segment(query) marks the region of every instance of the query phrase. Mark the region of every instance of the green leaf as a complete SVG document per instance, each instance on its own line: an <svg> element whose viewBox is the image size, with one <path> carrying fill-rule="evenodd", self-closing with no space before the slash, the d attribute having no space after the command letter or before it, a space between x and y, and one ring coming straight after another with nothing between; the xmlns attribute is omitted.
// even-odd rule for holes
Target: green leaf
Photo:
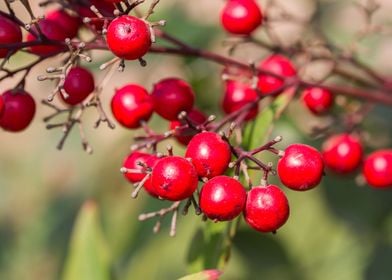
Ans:
<svg viewBox="0 0 392 280"><path fill-rule="evenodd" d="M268 106L263 109L255 120L247 125L245 129L244 138L244 148L250 150L258 147L266 142L270 136L272 132L274 123L281 115L295 95L296 88L293 87L289 88L274 99Z"/></svg>
<svg viewBox="0 0 392 280"><path fill-rule="evenodd" d="M210 270L206 270L193 274L182 277L177 280L214 280L219 279L219 277L222 273L218 270L212 269Z"/></svg>
<svg viewBox="0 0 392 280"><path fill-rule="evenodd" d="M63 280L75 280L79 279L88 280L103 280L110 279L109 255L99 221L99 218L97 206L94 201L87 201L82 207L76 221L73 232L63 275Z"/></svg>
<svg viewBox="0 0 392 280"><path fill-rule="evenodd" d="M189 271L194 272L206 269L223 268L228 258L227 253L227 242L225 242L227 237L227 228L230 223L223 223L221 222L215 223L211 221L206 221L195 233L188 252L187 262Z"/></svg>

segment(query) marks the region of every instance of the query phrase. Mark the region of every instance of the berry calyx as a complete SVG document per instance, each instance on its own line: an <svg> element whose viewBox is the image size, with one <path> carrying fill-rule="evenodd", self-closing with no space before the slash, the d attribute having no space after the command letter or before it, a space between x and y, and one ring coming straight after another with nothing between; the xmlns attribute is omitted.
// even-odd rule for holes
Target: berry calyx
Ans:
<svg viewBox="0 0 392 280"><path fill-rule="evenodd" d="M134 172L130 171L123 174L129 182L134 183L141 181L146 175L147 174L146 169L146 167L152 167L148 165L148 162L152 163L153 162L148 160L152 157L158 158L154 155L149 154L141 152L135 151L128 155L125 159L123 163L123 167L124 167L131 170L135 170ZM138 171L140 172L135 172Z"/></svg>
<svg viewBox="0 0 392 280"><path fill-rule="evenodd" d="M116 91L111 102L111 106L112 112L116 120L122 125L127 128L133 129L140 127L142 121L148 121L153 113L153 103L151 98L147 91L142 87L138 85L134 84L129 84L117 90Z"/></svg>
<svg viewBox="0 0 392 280"><path fill-rule="evenodd" d="M238 81L230 80L226 82L226 86L223 100L222 105L224 112L227 114L237 111L246 105L253 102L256 105L248 111L250 112L245 116L245 120L250 120L256 117L258 113L258 105L256 102L258 98L257 92L249 85Z"/></svg>
<svg viewBox="0 0 392 280"><path fill-rule="evenodd" d="M197 132L195 129L191 128L186 128L176 129L179 127L186 124L187 123L183 120L178 120L174 121L171 121L169 125L169 129L171 130L175 130L175 134L174 135L177 141L186 146ZM204 123L207 119L207 117L200 111L194 108L188 114L187 112L187 117L192 123L192 124L196 126Z"/></svg>
<svg viewBox="0 0 392 280"><path fill-rule="evenodd" d="M341 173L348 173L354 171L360 164L362 159L363 153L363 149L360 141L356 136L344 133L342 134L332 136L325 141L322 147L322 153L325 165L330 169L336 172Z"/></svg>
<svg viewBox="0 0 392 280"><path fill-rule="evenodd" d="M34 100L30 94L23 90L15 90L13 91L9 90L2 94L2 99L4 103L3 113L0 118L0 127L7 131L14 132L18 132L23 130L28 127L34 117L36 109L36 105Z"/></svg>
<svg viewBox="0 0 392 280"><path fill-rule="evenodd" d="M278 161L277 170L281 182L288 188L299 191L305 191L316 187L320 182L323 175L324 165L321 153L312 147L304 144L291 144L284 152L284 156Z"/></svg>
<svg viewBox="0 0 392 280"><path fill-rule="evenodd" d="M22 33L20 27L14 22L9 19L2 16L0 16L0 44L4 44L19 43L22 41ZM7 55L10 49L4 48L0 50L0 58L5 58Z"/></svg>
<svg viewBox="0 0 392 280"><path fill-rule="evenodd" d="M213 178L203 185L200 194L199 205L203 213L210 219L220 221L228 221L233 219L239 215L243 211L246 201L246 192L243 186L239 181L227 176L218 176Z"/></svg>
<svg viewBox="0 0 392 280"><path fill-rule="evenodd" d="M177 156L169 156L159 160L156 164L152 171L151 178L151 183L155 193L161 198L173 201L179 201L190 197L196 189L198 184L198 177L195 168L191 162L184 158Z"/></svg>
<svg viewBox="0 0 392 280"><path fill-rule="evenodd" d="M270 72L281 76L285 78L292 77L296 75L296 70L294 66L289 59L282 55L275 54L268 57L259 64L259 69L265 70ZM285 82L280 78L269 75L264 74L260 74L258 78L258 87L262 95L267 95L272 93L278 90L283 86Z"/></svg>
<svg viewBox="0 0 392 280"><path fill-rule="evenodd" d="M219 134L212 132L203 132L194 136L188 145L185 156L192 159L192 162L195 166L199 177L204 177L209 179L222 174L226 171L231 158L231 152L230 147L227 142L225 142Z"/></svg>
<svg viewBox="0 0 392 280"><path fill-rule="evenodd" d="M226 31L233 34L244 35L249 35L257 28L262 24L263 19L263 15L261 10L257 3L253 0L229 0L222 11L221 16L221 21L222 25Z"/></svg>
<svg viewBox="0 0 392 280"><path fill-rule="evenodd" d="M48 20L50 20L57 23L62 29L65 34L66 38L70 38L71 39L75 37L77 35L81 22L80 18L71 15L64 10L62 9L57 9L59 10L54 10L48 13L45 17Z"/></svg>
<svg viewBox="0 0 392 280"><path fill-rule="evenodd" d="M67 38L67 34L66 34L61 26L55 21L47 19L43 19L38 23L43 35L48 39L54 41L63 41ZM29 51L34 54L42 56L64 49L64 47L60 45L46 44L40 45L29 46ZM37 39L32 33L28 33L27 38L28 42L32 41L36 41ZM36 29L33 27L31 28L34 30Z"/></svg>
<svg viewBox="0 0 392 280"><path fill-rule="evenodd" d="M65 79L64 84L64 90L69 95L65 98L61 93L60 96L64 102L70 105L75 105L80 103L83 101L94 91L95 87L94 77L90 71L84 68L80 67L73 67L68 73Z"/></svg>
<svg viewBox="0 0 392 280"><path fill-rule="evenodd" d="M192 89L188 83L183 80L176 78L167 78L160 81L156 84L154 86L151 96L153 100L155 113L156 112L162 117L168 120L177 120L179 113L183 111L188 112L193 108L195 96Z"/></svg>
<svg viewBox="0 0 392 280"><path fill-rule="evenodd" d="M304 103L309 110L316 115L321 115L326 113L329 111L333 104L333 99L334 101L333 95L330 91L325 89L316 87L312 87L307 89L303 91L302 99Z"/></svg>
<svg viewBox="0 0 392 280"><path fill-rule="evenodd" d="M152 43L151 39L150 28L146 22L136 17L127 15L123 15L113 20L109 25L107 31L107 43L110 50L117 56L123 59L132 60L140 58L147 53Z"/></svg>
<svg viewBox="0 0 392 280"><path fill-rule="evenodd" d="M369 185L374 188L392 188L392 150L379 150L371 154L365 159L362 172L364 177Z"/></svg>
<svg viewBox="0 0 392 280"><path fill-rule="evenodd" d="M284 225L288 218L290 213L289 204L286 196L283 191L274 185L269 185L264 187L262 186L254 187L248 192L244 214L246 222L254 229L261 232L274 232Z"/></svg>

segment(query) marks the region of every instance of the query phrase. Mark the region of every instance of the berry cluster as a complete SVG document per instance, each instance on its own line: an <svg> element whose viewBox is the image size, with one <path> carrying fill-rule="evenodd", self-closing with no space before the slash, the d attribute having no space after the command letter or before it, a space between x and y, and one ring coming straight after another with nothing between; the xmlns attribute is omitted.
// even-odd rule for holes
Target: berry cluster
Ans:
<svg viewBox="0 0 392 280"><path fill-rule="evenodd" d="M169 208L141 215L140 220L159 217L155 230L159 230L160 218L173 212L171 235L175 233L176 217L182 202L185 214L192 204L196 213L214 221L230 221L242 214L249 225L260 232L276 232L289 218L289 204L284 192L277 186L269 183L269 176L277 174L282 184L291 190L306 191L315 188L321 181L325 168L341 175L352 173L362 167L362 176L373 188L392 188L392 150L382 149L364 157L364 138L361 133L361 121L371 109L364 103L357 112L352 110L342 115L337 109L346 109L344 102L336 102L336 95L361 98L374 102L392 104L389 92L391 88L377 73L363 66L352 57L348 59L344 51L338 58L355 64L376 81L369 86L372 90L379 81L382 94L330 86L323 81L311 83L302 77L303 64L296 58L304 53L312 57L317 55L298 44L289 49L257 40L254 34L262 27L268 28L272 17L254 0L226 0L220 16L222 28L241 43L252 43L271 51L258 63L244 63L233 58L195 48L164 32L159 27L165 25L164 21L152 22L148 20L160 0L153 1L144 17L133 9L145 1L99 0L61 1L62 7L45 13L43 17L32 17L32 21L26 24L16 17L9 4L10 14L0 12L0 57L6 61L18 51L22 49L36 56L38 60L22 68L11 71L1 66L6 75L0 81L21 72L26 73L14 89L6 90L0 97L0 127L9 132L23 131L32 122L37 106L31 94L25 90L25 80L34 66L47 59L64 53L63 63L57 67L48 67L47 74L38 76L39 81L54 80L57 86L43 103L55 111L44 119L48 128L63 128L63 136L58 146L60 150L73 126L79 126L83 146L87 152L93 151L84 137L81 118L86 108L97 108L99 118L95 126L105 121L111 129L114 125L107 116L100 98L102 89L116 69L123 71L127 60L138 60L142 66L147 66L143 56L149 52L196 56L222 65L223 92L220 107L225 116L218 121L214 115L208 116L198 108L196 94L188 81L175 77L168 77L157 82L150 91L138 84L130 83L116 89L110 105L113 116L122 127L129 129L142 128L145 134L136 137L131 154L126 157L121 170L129 181L136 186L131 197L136 197L142 188L153 197L174 202ZM302 144L291 144L283 152L274 146L283 139L278 137L255 148L250 148L243 140L247 124L257 121L257 117L282 96L287 98L287 104L276 110L276 119L296 96L305 110L317 117L327 118L333 116L333 123L326 128L315 129L315 136L328 136L320 151L310 146ZM103 81L98 83L91 72L81 63L93 61L88 52L95 49L108 50L114 56L111 60L101 65L99 69L108 71ZM187 147L184 156L174 155L172 147L168 147L166 155L158 151L158 144L171 137ZM156 132L148 124L154 112L168 122L168 131ZM258 155L266 151L279 158L275 170L272 163L262 161ZM262 180L254 186L248 173L249 168L262 172ZM50 123L59 114L67 114L66 122ZM154 47L156 36L170 45ZM80 35L87 31L93 39L87 41ZM23 1L27 11L32 12L27 1ZM354 75L363 84L370 84ZM61 106L51 103L55 98Z"/></svg>

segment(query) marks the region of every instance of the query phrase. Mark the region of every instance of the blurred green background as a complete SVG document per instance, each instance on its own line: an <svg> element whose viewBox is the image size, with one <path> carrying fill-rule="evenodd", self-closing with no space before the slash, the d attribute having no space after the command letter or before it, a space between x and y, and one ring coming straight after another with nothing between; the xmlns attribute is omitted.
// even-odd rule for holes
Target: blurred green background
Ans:
<svg viewBox="0 0 392 280"><path fill-rule="evenodd" d="M158 236L151 233L155 221L137 222L139 213L152 211L168 206L167 202L154 201L143 192L136 201L130 198L131 187L119 172L123 159L129 151L133 136L143 132L126 130L120 127L113 131L103 126L95 131L92 127L96 117L95 112L88 113L84 122L94 155L83 153L77 132L73 132L60 153L55 147L61 136L61 131L46 131L41 119L52 111L39 105L35 121L24 133L14 134L0 132L0 279L76 279L175 279L190 273L213 267L213 259L221 241L218 233L225 229L225 224L204 223L192 214L179 218L177 236L170 239L168 224L164 224ZM378 191L355 184L355 176L342 178L329 174L317 189L302 194L285 189L291 205L291 216L286 225L275 235L257 233L242 223L235 238L230 263L225 267L222 279L370 279L392 279L392 192ZM205 112L221 115L219 107L222 89L220 78L221 68L211 63L195 59L164 56L147 55L148 66L144 69L135 62L128 63L125 73L116 74L103 93L106 111L113 89L127 83L140 83L149 89L160 78L171 76L181 77L192 83L197 95L197 105ZM223 1L163 1L153 16L154 20L167 19L165 30L194 45L220 52L228 51L221 41L226 37L217 24ZM346 44L361 21L361 15L355 12L351 1L320 1L320 19L325 32L338 44ZM321 141L312 141L307 135L310 126L326 122L312 117L296 101L274 128L273 135L282 135L284 139L280 149L293 142L304 142L319 147ZM391 110L379 105L371 117L367 118L364 125L369 131L369 151L378 147L390 147L392 133ZM390 60L392 38L375 36L363 42L362 56L366 62L379 69L385 74L392 73ZM27 90L31 92L37 101L46 97L54 86L48 82L38 83L35 78L50 65L57 65L58 61L50 60L32 72L27 83ZM313 14L316 4L313 0L290 1L289 10L306 17ZM235 53L239 58L258 60L266 53L247 44ZM96 72L97 81L104 75L97 70L99 65L110 58L109 53L93 52L94 62L87 66ZM378 20L386 19L392 11L392 1L384 0ZM300 37L301 30L281 29L281 36L289 41ZM19 54L11 60L10 65L20 65L31 58L23 54ZM150 124L159 131L168 124L155 116ZM17 82L17 77L0 84L3 91ZM184 149L173 142L176 153L183 154ZM36 7L37 14L44 13ZM205 252L204 258L197 253ZM257 36L265 36L262 31Z"/></svg>

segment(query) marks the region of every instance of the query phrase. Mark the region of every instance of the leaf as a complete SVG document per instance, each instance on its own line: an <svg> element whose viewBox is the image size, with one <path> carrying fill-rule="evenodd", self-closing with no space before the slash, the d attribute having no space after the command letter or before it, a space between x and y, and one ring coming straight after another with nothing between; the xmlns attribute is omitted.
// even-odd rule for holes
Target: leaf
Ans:
<svg viewBox="0 0 392 280"><path fill-rule="evenodd" d="M221 271L213 269L209 270L206 270L193 274L182 277L177 280L215 280L219 279L219 278L222 273Z"/></svg>
<svg viewBox="0 0 392 280"><path fill-rule="evenodd" d="M272 132L274 123L279 118L293 98L295 94L296 88L294 87L290 87L285 91L278 96L266 107L265 107L254 121L246 126L244 136L244 145L246 149L250 150L258 147L266 142L270 136Z"/></svg>
<svg viewBox="0 0 392 280"><path fill-rule="evenodd" d="M109 256L99 221L97 205L92 201L87 201L82 207L76 221L71 239L71 241L68 255L66 259L65 267L62 280L76 280L80 279L87 280L103 280L110 279Z"/></svg>
<svg viewBox="0 0 392 280"><path fill-rule="evenodd" d="M189 266L188 269L193 272L199 271L204 269L223 268L228 258L227 253L227 228L230 223L215 223L211 221L206 221L201 228L196 231L190 246L188 253L187 262Z"/></svg>

